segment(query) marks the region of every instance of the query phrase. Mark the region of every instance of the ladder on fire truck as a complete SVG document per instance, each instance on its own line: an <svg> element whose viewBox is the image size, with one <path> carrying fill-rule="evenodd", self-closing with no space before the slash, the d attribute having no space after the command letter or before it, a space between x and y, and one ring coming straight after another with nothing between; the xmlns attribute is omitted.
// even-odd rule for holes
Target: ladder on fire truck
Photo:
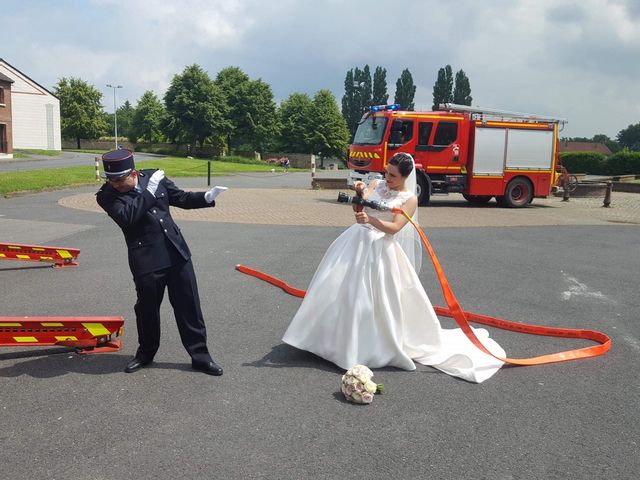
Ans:
<svg viewBox="0 0 640 480"><path fill-rule="evenodd" d="M117 338L122 335L124 321L123 317L28 317L0 316L0 347L47 346L64 346L74 348L80 354L111 352L121 350L121 340Z"/></svg>
<svg viewBox="0 0 640 480"><path fill-rule="evenodd" d="M566 119L529 113L516 112L504 110L475 107L450 103L439 104L439 111L444 111L465 113L469 113L472 119L483 121L490 119L494 120L498 119L503 121L506 120L537 123L556 123L563 128L568 121Z"/></svg>
<svg viewBox="0 0 640 480"><path fill-rule="evenodd" d="M49 262L53 263L53 267L74 267L78 266L77 259L80 253L79 249L68 248L63 247L38 246L7 243L0 243L0 260L28 261L39 262Z"/></svg>

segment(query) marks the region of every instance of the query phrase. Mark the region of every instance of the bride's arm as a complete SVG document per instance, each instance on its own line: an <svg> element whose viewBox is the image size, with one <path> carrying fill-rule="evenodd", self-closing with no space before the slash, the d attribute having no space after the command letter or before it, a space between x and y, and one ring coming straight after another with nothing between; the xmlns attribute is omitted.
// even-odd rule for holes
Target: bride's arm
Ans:
<svg viewBox="0 0 640 480"><path fill-rule="evenodd" d="M376 179L371 181L371 182L368 186L362 181L355 182L354 189L358 195L365 199L369 197L376 188L379 182L380 181Z"/></svg>
<svg viewBox="0 0 640 480"><path fill-rule="evenodd" d="M387 221L381 220L375 217L371 217L364 211L355 213L357 223L365 224L369 223L377 229L385 233L391 234L395 234L399 231L406 225L408 221L404 215L399 214L395 214L392 221ZM417 197L414 195L407 200L401 207L409 216L413 216L417 207Z"/></svg>
<svg viewBox="0 0 640 480"><path fill-rule="evenodd" d="M378 180L374 180L367 186L364 182L360 181L354 183L354 189L357 195L366 200L376 188L378 184ZM363 206L354 204L352 207L354 212L359 212L363 210Z"/></svg>

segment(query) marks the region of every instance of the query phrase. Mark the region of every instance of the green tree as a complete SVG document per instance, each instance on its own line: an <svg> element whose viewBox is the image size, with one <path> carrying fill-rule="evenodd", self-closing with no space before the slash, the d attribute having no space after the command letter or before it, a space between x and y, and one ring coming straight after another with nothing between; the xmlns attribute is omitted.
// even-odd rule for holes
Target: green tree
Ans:
<svg viewBox="0 0 640 480"><path fill-rule="evenodd" d="M260 79L249 82L246 87L244 106L245 114L245 124L235 131L244 135L247 143L256 151L263 152L273 146L278 136L281 127L278 119L276 106L270 85Z"/></svg>
<svg viewBox="0 0 640 480"><path fill-rule="evenodd" d="M386 75L386 70L378 65L375 70L373 78L372 105L386 105L388 100L387 86Z"/></svg>
<svg viewBox="0 0 640 480"><path fill-rule="evenodd" d="M139 100L132 121L132 135L138 139L142 139L148 142L156 143L163 140L162 130L162 126L165 115L165 111L164 107L155 93L149 90L145 92Z"/></svg>
<svg viewBox="0 0 640 480"><path fill-rule="evenodd" d="M117 116L118 134L119 138L122 137L127 137L131 141L135 143L136 139L134 135L132 135L132 123L135 112L135 109L127 99L124 104L117 108Z"/></svg>
<svg viewBox="0 0 640 480"><path fill-rule="evenodd" d="M612 153L615 153L621 150L621 146L617 141L612 139L604 134L595 134L592 140L595 143L601 143L607 146Z"/></svg>
<svg viewBox="0 0 640 480"><path fill-rule="evenodd" d="M282 102L278 111L280 120L282 126L279 143L279 147L283 152L298 153L313 153L313 149L310 145L309 139L314 112L314 105L309 95L302 93L293 93L287 99Z"/></svg>
<svg viewBox="0 0 640 480"><path fill-rule="evenodd" d="M259 79L252 81L239 67L229 67L220 71L216 77L215 83L219 86L225 97L230 108L229 117L232 127L232 131L229 137L229 146L236 149L244 145L262 152L271 145L278 134L279 126L273 94L269 85Z"/></svg>
<svg viewBox="0 0 640 480"><path fill-rule="evenodd" d="M81 79L71 77L60 79L54 88L54 94L60 99L61 130L63 138L76 139L78 150L80 147L80 139L98 139L107 129L104 113L101 102L102 94L94 87Z"/></svg>
<svg viewBox="0 0 640 480"><path fill-rule="evenodd" d="M358 91L360 103L360 116L372 106L372 80L369 66L366 64L361 72L357 67L354 76L354 80L360 84Z"/></svg>
<svg viewBox="0 0 640 480"><path fill-rule="evenodd" d="M455 80L455 86L453 92L453 103L460 105L466 105L470 106L472 102L470 82L464 71L461 69L456 73Z"/></svg>
<svg viewBox="0 0 640 480"><path fill-rule="evenodd" d="M433 103L432 110L438 110L440 103L451 103L453 99L453 77L451 65L447 65L444 67L439 69L436 82L435 82L433 90Z"/></svg>
<svg viewBox="0 0 640 480"><path fill-rule="evenodd" d="M365 67L361 70L357 67L348 71L345 78L345 93L342 99L342 114L346 122L352 139L356 131L360 120L364 112L369 109L372 103L372 82L369 65L365 65Z"/></svg>
<svg viewBox="0 0 640 480"><path fill-rule="evenodd" d="M231 123L227 120L228 108L223 93L200 66L194 64L185 68L183 72L173 77L171 84L164 97L165 106L167 114L164 129L167 136L177 142L203 146L206 141L217 142L227 135L231 128Z"/></svg>
<svg viewBox="0 0 640 480"><path fill-rule="evenodd" d="M340 112L334 95L328 90L320 90L315 95L313 99L313 105L309 133L308 132L309 145L313 153L319 154L322 157L336 156L340 158L344 158L346 153L350 136L346 123Z"/></svg>
<svg viewBox="0 0 640 480"><path fill-rule="evenodd" d="M400 110L407 110L411 111L414 110L414 100L416 89L416 87L413 82L412 76L408 68L402 71L402 72L396 83L396 89L394 103L400 104Z"/></svg>
<svg viewBox="0 0 640 480"><path fill-rule="evenodd" d="M617 140L620 145L624 148L634 151L640 151L640 123L630 125L625 129L621 130L617 135Z"/></svg>
<svg viewBox="0 0 640 480"><path fill-rule="evenodd" d="M358 86L355 85L353 68L346 73L344 84L345 92L341 100L342 108L342 115L347 125L348 130L352 139L357 127L362 114L362 113L359 109L359 97L356 96Z"/></svg>

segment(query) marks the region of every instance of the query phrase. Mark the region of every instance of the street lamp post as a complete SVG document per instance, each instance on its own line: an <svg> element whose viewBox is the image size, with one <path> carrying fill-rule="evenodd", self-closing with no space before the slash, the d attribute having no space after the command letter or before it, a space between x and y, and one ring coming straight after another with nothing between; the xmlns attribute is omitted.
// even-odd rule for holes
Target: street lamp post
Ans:
<svg viewBox="0 0 640 480"><path fill-rule="evenodd" d="M116 89L120 88L124 88L120 85L116 85L116 86L109 84L106 85L106 86L113 89L114 114L114 122L115 144L115 148L117 151L118 147L118 143L117 139L118 135L117 126L117 119L116 98Z"/></svg>

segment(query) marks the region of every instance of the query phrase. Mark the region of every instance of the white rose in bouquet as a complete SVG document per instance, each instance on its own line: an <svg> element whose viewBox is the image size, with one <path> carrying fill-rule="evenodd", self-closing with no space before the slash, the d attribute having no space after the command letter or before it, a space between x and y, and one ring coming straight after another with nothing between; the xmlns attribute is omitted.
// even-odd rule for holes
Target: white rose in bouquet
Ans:
<svg viewBox="0 0 640 480"><path fill-rule="evenodd" d="M342 376L341 383L341 390L348 401L359 404L368 404L372 402L375 393L384 393L384 384L377 384L371 380L373 373L369 368L363 365L356 365L351 368Z"/></svg>

